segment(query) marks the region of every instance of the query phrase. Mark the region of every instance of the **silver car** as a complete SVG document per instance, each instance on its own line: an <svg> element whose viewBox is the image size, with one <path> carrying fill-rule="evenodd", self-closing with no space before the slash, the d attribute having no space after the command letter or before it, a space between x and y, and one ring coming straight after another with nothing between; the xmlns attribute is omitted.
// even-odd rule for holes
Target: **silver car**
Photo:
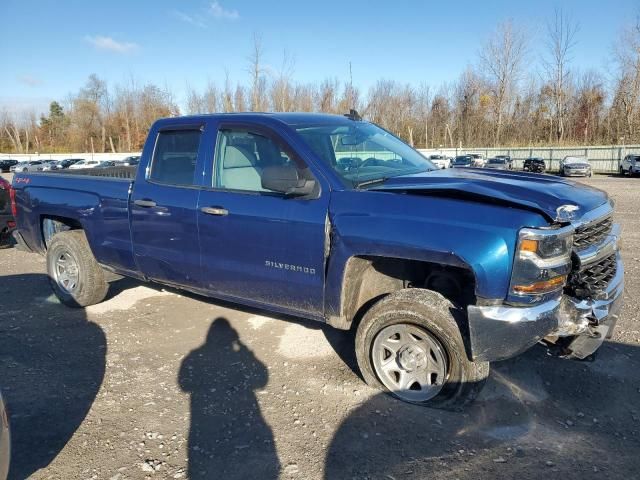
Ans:
<svg viewBox="0 0 640 480"><path fill-rule="evenodd" d="M592 177L592 169L591 165L586 157L572 156L566 156L560 163L560 174L563 176L577 176Z"/></svg>
<svg viewBox="0 0 640 480"><path fill-rule="evenodd" d="M22 172L24 167L28 166L29 161L22 161L17 164L10 167L10 172Z"/></svg>
<svg viewBox="0 0 640 480"><path fill-rule="evenodd" d="M8 417L2 395L0 392L0 480L5 480L7 477L9 469L10 457L10 434Z"/></svg>
<svg viewBox="0 0 640 480"><path fill-rule="evenodd" d="M621 176L626 174L631 175L635 175L640 174L640 155L636 154L631 154L624 157L624 159L620 160L619 167L619 172Z"/></svg>
<svg viewBox="0 0 640 480"><path fill-rule="evenodd" d="M14 170L17 172L35 172L42 171L45 166L49 164L47 163L49 162L37 160L39 161L31 161L21 164L16 165L17 168Z"/></svg>
<svg viewBox="0 0 640 480"><path fill-rule="evenodd" d="M57 169L58 162L54 160L51 160L47 161L43 161L42 166L42 171L48 171Z"/></svg>
<svg viewBox="0 0 640 480"><path fill-rule="evenodd" d="M485 168L491 169L495 169L506 170L510 169L510 166L508 162L505 157L501 157L499 158L490 158L485 165Z"/></svg>

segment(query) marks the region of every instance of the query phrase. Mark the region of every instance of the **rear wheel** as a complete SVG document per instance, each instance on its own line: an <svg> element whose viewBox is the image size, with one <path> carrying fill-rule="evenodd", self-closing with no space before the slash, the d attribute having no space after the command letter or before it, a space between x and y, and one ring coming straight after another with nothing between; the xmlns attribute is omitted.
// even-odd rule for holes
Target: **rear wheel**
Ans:
<svg viewBox="0 0 640 480"><path fill-rule="evenodd" d="M73 307L84 307L101 302L106 296L108 289L108 284L105 279L104 272L93 256L84 232L80 230L72 230L59 233L52 238L47 250L47 269L51 286L55 294L63 304Z"/></svg>
<svg viewBox="0 0 640 480"><path fill-rule="evenodd" d="M485 362L471 362L467 357L461 332L452 314L454 306L439 293L422 289L406 289L389 295L373 306L360 323L356 335L356 355L363 377L368 384L407 402L436 408L451 409L459 408L475 399L485 382L489 372L489 364Z"/></svg>

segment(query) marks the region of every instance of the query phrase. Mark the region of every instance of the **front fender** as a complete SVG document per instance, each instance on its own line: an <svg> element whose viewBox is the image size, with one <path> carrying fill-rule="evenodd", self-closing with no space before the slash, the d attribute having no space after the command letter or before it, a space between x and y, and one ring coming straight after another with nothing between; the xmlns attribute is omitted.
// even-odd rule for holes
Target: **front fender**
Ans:
<svg viewBox="0 0 640 480"><path fill-rule="evenodd" d="M325 297L325 311L328 318L342 315L341 302L342 291L349 279L344 277L348 259L359 256L372 256L414 260L469 269L475 277L475 296L487 299L503 299L507 294L518 230L525 226L540 226L548 225L542 216L534 212L483 203L444 198L416 196L394 193L358 191L334 192L330 209L331 233L331 247L327 270Z"/></svg>

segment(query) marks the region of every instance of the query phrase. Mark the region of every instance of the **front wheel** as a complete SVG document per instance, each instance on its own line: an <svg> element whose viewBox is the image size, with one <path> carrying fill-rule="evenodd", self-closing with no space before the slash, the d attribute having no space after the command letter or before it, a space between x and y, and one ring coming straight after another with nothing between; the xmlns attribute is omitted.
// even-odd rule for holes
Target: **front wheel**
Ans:
<svg viewBox="0 0 640 480"><path fill-rule="evenodd" d="M356 354L359 367L365 380L369 385L380 389L404 401L434 408L453 409L459 408L474 400L482 388L489 374L489 362L473 362L468 359L460 329L453 316L454 306L437 292L421 289L406 289L391 294L375 304L362 320L356 334Z"/></svg>
<svg viewBox="0 0 640 480"><path fill-rule="evenodd" d="M61 303L71 307L84 307L101 302L107 296L108 284L105 279L104 272L95 259L87 241L85 234L82 230L71 230L58 233L53 236L47 250L47 269L51 287Z"/></svg>

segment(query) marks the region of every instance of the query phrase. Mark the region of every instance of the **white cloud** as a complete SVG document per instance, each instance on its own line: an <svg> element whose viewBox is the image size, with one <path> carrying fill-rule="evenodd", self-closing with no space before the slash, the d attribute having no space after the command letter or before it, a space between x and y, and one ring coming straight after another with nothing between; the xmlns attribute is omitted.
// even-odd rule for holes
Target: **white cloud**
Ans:
<svg viewBox="0 0 640 480"><path fill-rule="evenodd" d="M30 75L20 75L22 76L18 76L18 81L21 83L30 87L36 87L41 85L44 83L41 79L34 77Z"/></svg>
<svg viewBox="0 0 640 480"><path fill-rule="evenodd" d="M203 22L201 18L176 10L172 12L175 17L184 22L200 28L206 27L205 23Z"/></svg>
<svg viewBox="0 0 640 480"><path fill-rule="evenodd" d="M111 37L97 35L95 36L85 36L85 40L91 44L97 49L110 51L123 54L132 52L140 48L138 44L130 42L121 42L117 41Z"/></svg>
<svg viewBox="0 0 640 480"><path fill-rule="evenodd" d="M237 10L233 9L226 9L216 0L211 3L209 9L210 14L214 17L220 19L225 19L234 20L239 18L239 14Z"/></svg>

